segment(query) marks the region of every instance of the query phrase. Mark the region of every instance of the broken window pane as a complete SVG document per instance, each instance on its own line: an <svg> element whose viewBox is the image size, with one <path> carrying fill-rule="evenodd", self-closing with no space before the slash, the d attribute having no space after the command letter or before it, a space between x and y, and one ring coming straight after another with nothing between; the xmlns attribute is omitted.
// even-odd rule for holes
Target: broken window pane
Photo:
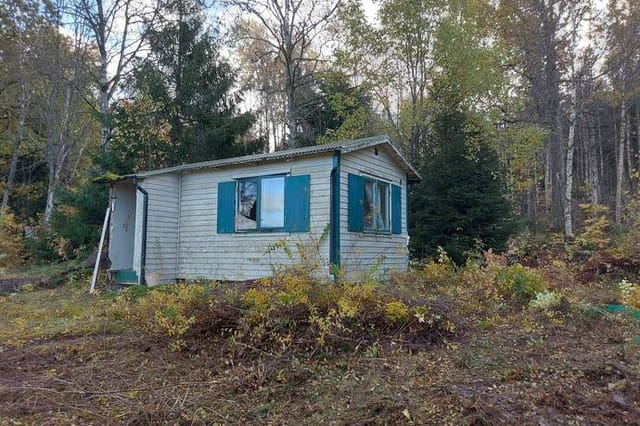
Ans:
<svg viewBox="0 0 640 426"><path fill-rule="evenodd" d="M284 176L261 178L260 211L260 228L280 228L284 227L284 187L285 181Z"/></svg>
<svg viewBox="0 0 640 426"><path fill-rule="evenodd" d="M238 207L236 217L236 230L255 230L257 227L257 191L258 187L256 178L251 178L238 181Z"/></svg>

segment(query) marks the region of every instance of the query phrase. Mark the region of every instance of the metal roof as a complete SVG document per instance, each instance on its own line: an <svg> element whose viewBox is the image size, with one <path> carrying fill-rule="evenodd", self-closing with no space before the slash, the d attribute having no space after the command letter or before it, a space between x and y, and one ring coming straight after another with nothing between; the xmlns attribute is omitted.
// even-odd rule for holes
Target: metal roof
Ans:
<svg viewBox="0 0 640 426"><path fill-rule="evenodd" d="M260 154L249 155L181 165L173 167L154 170L122 176L123 179L136 177L141 178L170 173L194 170L215 168L280 160L336 151L343 153L347 153L378 145L388 145L392 154L400 164L403 164L408 176L408 181L418 181L422 179L416 169L407 161L396 147L391 142L388 136L384 135L372 137L292 149Z"/></svg>

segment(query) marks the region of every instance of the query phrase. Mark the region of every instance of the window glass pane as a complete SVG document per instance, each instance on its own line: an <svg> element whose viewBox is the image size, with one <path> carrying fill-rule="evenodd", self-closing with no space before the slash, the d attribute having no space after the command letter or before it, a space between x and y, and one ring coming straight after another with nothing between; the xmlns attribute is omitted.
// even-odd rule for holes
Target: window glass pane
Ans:
<svg viewBox="0 0 640 426"><path fill-rule="evenodd" d="M375 208L374 185L374 181L365 178L364 183L365 192L364 203L364 220L363 224L365 229L374 229L374 214Z"/></svg>
<svg viewBox="0 0 640 426"><path fill-rule="evenodd" d="M376 229L385 231L389 230L389 205L388 201L389 193L389 188L388 184L382 182L378 182L378 199L376 215Z"/></svg>
<svg viewBox="0 0 640 426"><path fill-rule="evenodd" d="M238 181L238 204L236 218L236 230L252 230L257 228L257 179L251 178Z"/></svg>
<svg viewBox="0 0 640 426"><path fill-rule="evenodd" d="M281 177L261 178L260 215L260 226L263 228L280 228L284 227L284 177L280 176Z"/></svg>

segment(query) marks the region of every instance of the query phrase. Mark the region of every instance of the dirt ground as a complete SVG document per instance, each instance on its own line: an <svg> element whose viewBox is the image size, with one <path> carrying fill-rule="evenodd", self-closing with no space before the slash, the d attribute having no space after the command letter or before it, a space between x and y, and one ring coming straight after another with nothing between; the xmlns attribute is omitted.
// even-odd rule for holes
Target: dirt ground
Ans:
<svg viewBox="0 0 640 426"><path fill-rule="evenodd" d="M526 326L502 326L463 337L459 340L416 352L391 347L328 358L274 357L265 353L237 360L222 341L195 342L187 351L176 353L142 335L130 331L109 335L64 336L32 342L20 347L0 348L0 423L15 424L345 424L371 425L376 424L588 424L601 425L640 424L640 346L632 342L639 328L623 318L595 318L569 324L541 323L530 329Z"/></svg>
<svg viewBox="0 0 640 426"><path fill-rule="evenodd" d="M26 284L33 284L35 279L29 278L4 278L0 280L0 293L11 293L16 291L20 287Z"/></svg>

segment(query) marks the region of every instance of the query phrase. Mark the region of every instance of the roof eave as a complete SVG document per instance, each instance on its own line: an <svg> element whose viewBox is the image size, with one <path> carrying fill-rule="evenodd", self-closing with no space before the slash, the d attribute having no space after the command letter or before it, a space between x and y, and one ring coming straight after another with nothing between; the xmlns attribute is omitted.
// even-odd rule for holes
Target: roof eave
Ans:
<svg viewBox="0 0 640 426"><path fill-rule="evenodd" d="M365 148L385 144L389 145L394 155L399 162L404 165L408 180L411 182L420 182L422 179L416 169L410 164L393 144L387 135L382 135L345 142L339 142L323 145L319 145L291 150L278 151L271 153L250 155L183 165L120 176L119 180L131 178L144 178L158 175L188 171L244 165L266 161L279 161L306 156L326 154L336 152L347 153L356 151ZM346 147L346 143L352 143Z"/></svg>

